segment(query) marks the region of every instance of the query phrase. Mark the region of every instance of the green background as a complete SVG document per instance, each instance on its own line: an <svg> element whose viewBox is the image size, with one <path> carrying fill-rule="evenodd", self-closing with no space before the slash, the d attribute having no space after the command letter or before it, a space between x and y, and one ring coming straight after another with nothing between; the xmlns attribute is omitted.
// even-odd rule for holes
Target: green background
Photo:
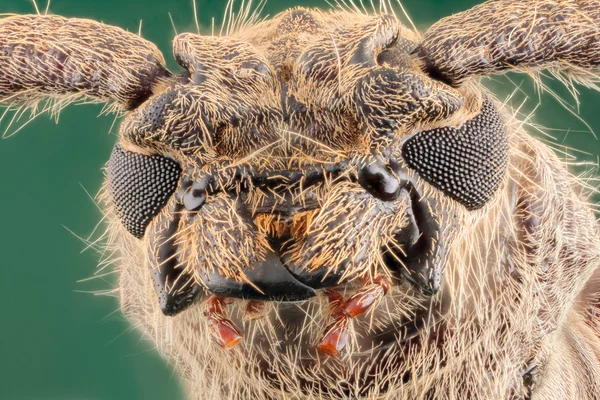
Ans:
<svg viewBox="0 0 600 400"><path fill-rule="evenodd" d="M87 237L100 218L99 212L82 187L94 194L99 189L103 175L101 169L108 158L115 139L115 129L110 133L112 117L97 117L100 106L74 106L62 112L58 126L46 116L39 117L14 137L0 142L0 248L2 257L0 263L0 399L183 399L175 374L159 357L151 345L130 328L119 313L116 299L85 293L111 288L111 277L88 282L76 282L93 274L98 258L94 251L80 252L86 246L62 226ZM54 0L50 9L52 13L94 19L135 31L143 19L143 36L157 44L165 55L172 70L179 71L172 59L170 43L174 33L167 12L172 14L179 32L194 29L191 0ZM600 152L600 144L589 131L586 126L545 94L535 120L555 129L556 143L564 143L589 153L582 158L595 161ZM404 5L422 30L440 18L478 4L478 0L406 0ZM581 87L580 114L593 130L600 133L599 96ZM223 1L198 0L199 21L208 33L212 16L219 22L225 6ZM291 1L269 0L264 13L272 15L293 5L328 7L324 0L303 0ZM34 7L28 0L0 0L0 13L33 13ZM528 79L514 75L510 78L532 97L523 110L531 110L537 105L538 97ZM506 78L498 78L488 82L503 98L515 88ZM525 97L519 92L516 102Z"/></svg>

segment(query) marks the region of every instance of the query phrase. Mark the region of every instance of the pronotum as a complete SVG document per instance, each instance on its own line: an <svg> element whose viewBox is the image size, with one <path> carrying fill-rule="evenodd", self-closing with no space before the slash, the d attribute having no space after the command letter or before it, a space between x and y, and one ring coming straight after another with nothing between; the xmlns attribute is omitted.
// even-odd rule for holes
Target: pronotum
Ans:
<svg viewBox="0 0 600 400"><path fill-rule="evenodd" d="M106 182L98 199L108 222L103 251L116 259L119 296L122 312L152 340L177 370L193 398L275 399L280 398L541 398L600 398L600 343L598 322L600 245L598 226L584 186L548 147L530 135L515 113L478 83L481 77L512 71L534 74L547 72L566 77L568 84L596 84L600 54L600 2L588 0L495 0L440 21L421 34L382 8L345 3L331 11L295 8L263 21L251 10L230 24L225 35L178 34L173 41L173 56L184 72L167 71L163 56L153 44L132 33L94 21L47 15L9 15L0 20L0 101L20 111L30 108L58 110L74 102L96 101L122 116L118 138L106 169Z"/></svg>

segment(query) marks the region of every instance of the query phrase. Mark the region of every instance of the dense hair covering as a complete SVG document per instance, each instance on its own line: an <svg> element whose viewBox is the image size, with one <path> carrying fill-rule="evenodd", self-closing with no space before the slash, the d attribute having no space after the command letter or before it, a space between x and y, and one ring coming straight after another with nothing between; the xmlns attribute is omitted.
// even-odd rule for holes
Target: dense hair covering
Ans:
<svg viewBox="0 0 600 400"><path fill-rule="evenodd" d="M582 80L595 80L600 62L600 43L596 31L600 21L600 8L596 0L534 0L530 1L492 0L466 11L440 20L427 31L419 48L418 53L425 63L425 68L440 78L456 86L468 78L488 75L513 70L519 70L528 72L549 69L553 72L565 73Z"/></svg>
<svg viewBox="0 0 600 400"><path fill-rule="evenodd" d="M131 108L149 97L155 84L168 75L163 56L154 44L122 29L86 19L70 19L53 15L19 15L0 18L0 62L2 69L0 76L0 98L3 102L28 104L45 97L55 98L68 97L75 98L83 96L104 101L112 100L123 109Z"/></svg>
<svg viewBox="0 0 600 400"><path fill-rule="evenodd" d="M100 198L108 229L92 246L104 245L102 263L116 265L121 310L174 366L191 398L215 400L332 399L548 399L600 400L600 231L590 203L592 183L574 175L547 144L531 136L517 109L497 99L475 78L505 71L556 73L566 84L597 82L600 0L494 0L436 23L423 35L403 25L384 0L369 13L360 1L339 0L340 7L330 11L294 8L262 21L247 1L235 19L226 22L226 35L179 34L173 41L174 57L185 71L171 76L155 46L137 36L98 22L54 16L11 16L0 20L0 102L33 110L42 98L61 106L80 99L108 102L124 113Z"/></svg>

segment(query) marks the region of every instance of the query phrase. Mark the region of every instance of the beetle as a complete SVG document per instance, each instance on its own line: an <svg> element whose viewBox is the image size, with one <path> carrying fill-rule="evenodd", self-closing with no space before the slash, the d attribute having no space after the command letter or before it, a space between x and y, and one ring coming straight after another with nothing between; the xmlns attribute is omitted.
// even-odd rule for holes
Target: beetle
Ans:
<svg viewBox="0 0 600 400"><path fill-rule="evenodd" d="M110 162L102 198L108 219L107 251L120 255L120 297L123 312L150 335L189 382L192 397L274 398L285 397L525 398L563 392L565 398L598 397L597 375L598 227L577 182L549 149L527 135L493 96L477 84L477 77L511 70L528 72L546 69L586 83L596 79L598 2L536 0L525 5L506 0L496 0L438 22L422 36L401 25L394 15L338 10L330 12L297 8L220 37L183 33L174 39L174 56L186 72L171 74L155 45L120 29L91 21L50 16L12 16L1 20L0 91L4 103L27 107L49 97L61 106L80 97L110 102L112 109L126 112Z"/></svg>

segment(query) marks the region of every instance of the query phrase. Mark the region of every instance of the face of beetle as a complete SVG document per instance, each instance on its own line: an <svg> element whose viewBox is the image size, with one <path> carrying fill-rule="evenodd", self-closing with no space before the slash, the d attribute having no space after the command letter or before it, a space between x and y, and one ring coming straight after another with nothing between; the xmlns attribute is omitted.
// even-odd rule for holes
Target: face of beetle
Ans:
<svg viewBox="0 0 600 400"><path fill-rule="evenodd" d="M473 88L454 89L424 74L411 56L419 39L392 16L369 17L343 13L325 14L297 8L236 36L224 38L182 34L175 39L175 56L186 71L163 82L152 97L126 119L108 166L107 189L118 226L114 231L127 263L122 272L123 308L136 319L161 343L169 343L165 352L180 363L190 379L211 367L222 372L233 366L251 375L253 371L271 386L321 391L332 378L346 380L348 389L376 384L379 391L408 377L388 372L386 381L375 381L375 370L401 371L407 345L420 339L419 332L443 315L448 294L442 291L450 249L461 234L459 221L473 219L489 206L504 178L507 160L507 137L500 114L484 94ZM218 343L227 348L240 340L227 335L244 332L241 344L229 352L213 344L216 329ZM348 307L349 299L369 306ZM320 348L325 335L337 334Z"/></svg>

